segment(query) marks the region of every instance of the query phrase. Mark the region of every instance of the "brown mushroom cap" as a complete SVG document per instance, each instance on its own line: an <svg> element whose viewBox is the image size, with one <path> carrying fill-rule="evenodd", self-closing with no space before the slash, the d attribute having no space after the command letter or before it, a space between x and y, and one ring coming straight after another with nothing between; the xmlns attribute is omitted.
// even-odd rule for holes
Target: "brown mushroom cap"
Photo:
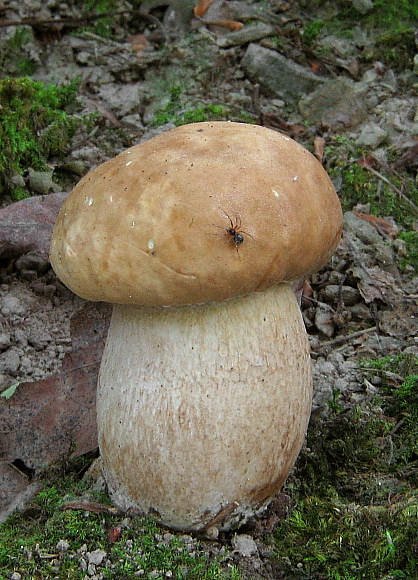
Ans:
<svg viewBox="0 0 418 580"><path fill-rule="evenodd" d="M260 126L227 122L206 122L182 126L129 149L90 172L77 185L64 203L55 225L51 247L51 262L58 276L71 290L85 299L118 303L167 306L217 301L263 289L283 281L291 281L317 271L328 261L338 242L342 227L341 206L331 181L321 165L313 155L289 137Z"/></svg>

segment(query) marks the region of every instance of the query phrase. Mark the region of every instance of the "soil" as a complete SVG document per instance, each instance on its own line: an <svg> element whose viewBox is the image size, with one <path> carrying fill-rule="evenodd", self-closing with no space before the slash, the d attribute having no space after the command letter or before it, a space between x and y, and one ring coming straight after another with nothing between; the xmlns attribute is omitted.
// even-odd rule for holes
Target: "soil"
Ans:
<svg viewBox="0 0 418 580"><path fill-rule="evenodd" d="M32 403L23 398L37 389L51 389L51 380L87 365L93 374L79 380L89 384L90 410L94 414L94 384L109 312L88 304L71 293L57 280L48 262L47 245L58 203L84 173L128 147L173 127L173 123L187 111L214 104L226 104L231 120L242 120L242 110L254 121L287 133L315 152L327 167L330 161L324 149L336 133L354 141L362 136L363 127L371 121L386 134L384 141L374 140L368 149L378 158L396 146L400 158L409 152L414 142L410 132L399 130L388 135L385 114L378 114L390 100L398 99L397 113L412 125L411 110L414 95L412 63L400 69L377 61L365 62L360 45L343 46L334 39L328 39L327 59L320 60L311 47L301 44L300 31L315 19L305 14L303 3L270 2L268 13L264 13L257 2L215 2L207 21L264 22L276 32L251 41L271 51L278 32L282 33L281 53L301 66L332 79L343 77L358 83L367 75L383 78L390 89L373 85L374 108L366 107L361 124L335 121L329 127L307 123L295 101L287 101L248 75L241 65L250 40L228 41L233 37L230 28L206 24L172 11L167 2L144 3L139 12L127 2L118 2L117 13L112 19L112 40L101 37L97 28L81 31L79 20L84 13L81 6L50 2L41 10L34 10L33 3L10 0L2 16L21 23L0 29L3 38L10 38L18 26L29 28L32 39L22 48L27 58L34 63L33 79L51 83L81 77L78 105L81 112L93 111L99 115L94 130L76 135L65 159L50 159L55 185L46 192L52 210L46 220L10 218L9 205L1 210L0 227L2 238L0 281L0 393L15 385L24 386L20 399L4 399L5 424L24 434L33 418L13 424L12 405L20 402L25 413ZM379 389L379 376L366 382L357 361L402 353L418 354L416 313L417 279L413 266L404 264L405 247L398 235L402 228L391 216L371 217L368 205L358 205L345 214L344 235L333 259L323 270L304 283L301 305L311 343L314 372L313 417L324 417L335 390L346 409L369 401ZM3 473L2 506L4 510L16 500L16 491L26 490L28 478L71 448L71 441L77 439L77 454L95 449L95 433L81 438L85 423L91 423L93 415L88 413L75 424L64 428L69 431L46 456L38 450L57 433L46 435L45 425L36 424L42 445L24 443L22 435L4 443L0 450L4 465L20 468L19 479L7 486L9 472ZM268 557L269 548L260 544L247 558L240 547L233 554L253 578L278 578ZM261 526L286 508L286 497L280 495L275 512L266 514ZM173 86L181 85L181 106L173 112ZM91 359L86 360L85 334L92 336ZM42 402L43 424L51 422L46 413L48 397ZM153 122L157 113L167 122L157 127ZM62 427L56 418L61 404L57 402L52 421ZM29 222L39 226L31 240ZM13 204L19 213L27 200ZM405 161L405 175L415 166ZM15 230L12 236L7 228L11 219ZM339 193L344 196L344 186L336 183Z"/></svg>

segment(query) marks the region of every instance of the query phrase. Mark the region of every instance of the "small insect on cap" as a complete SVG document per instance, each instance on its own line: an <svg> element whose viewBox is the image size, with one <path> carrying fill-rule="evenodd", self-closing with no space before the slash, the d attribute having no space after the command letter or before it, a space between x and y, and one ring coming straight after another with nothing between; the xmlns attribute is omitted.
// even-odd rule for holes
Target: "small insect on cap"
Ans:
<svg viewBox="0 0 418 580"><path fill-rule="evenodd" d="M261 290L283 281L291 281L314 272L326 263L337 245L342 229L342 214L339 201L331 181L318 160L300 145L285 135L260 126L228 122L206 122L181 126L129 149L90 172L78 183L65 202L56 221L51 244L51 262L58 276L71 290L85 299L118 303L169 306L223 300Z"/></svg>

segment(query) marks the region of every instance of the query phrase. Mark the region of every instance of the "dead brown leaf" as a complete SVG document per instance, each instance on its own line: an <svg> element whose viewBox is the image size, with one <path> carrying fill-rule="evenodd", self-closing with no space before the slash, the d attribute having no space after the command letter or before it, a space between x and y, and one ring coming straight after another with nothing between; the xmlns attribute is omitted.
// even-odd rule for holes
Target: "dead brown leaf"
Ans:
<svg viewBox="0 0 418 580"><path fill-rule="evenodd" d="M48 260L51 233L56 217L61 206L68 194L63 192L41 196L33 197L8 205L0 210L0 258L5 259L31 251L35 252L43 258Z"/></svg>
<svg viewBox="0 0 418 580"><path fill-rule="evenodd" d="M213 0L199 0L198 4L194 7L194 15L199 18L202 18L206 12L209 6L212 4Z"/></svg>
<svg viewBox="0 0 418 580"><path fill-rule="evenodd" d="M228 29L232 31L237 31L242 29L244 25L242 22L234 21L208 21L202 20L206 25L215 26L217 26Z"/></svg>
<svg viewBox="0 0 418 580"><path fill-rule="evenodd" d="M0 398L0 462L8 464L18 460L27 468L36 470L52 463L64 455L70 454L76 456L89 452L97 447L97 439L95 415L95 403L97 378L110 312L110 306L106 304L88 303L75 314L71 326L74 333L73 351L64 358L61 373L40 381L20 384L10 399Z"/></svg>
<svg viewBox="0 0 418 580"><path fill-rule="evenodd" d="M394 226L394 224L382 218L377 217L369 214L354 212L356 216L357 216L366 221L372 225L381 233L385 235L393 238L397 236L398 232L398 228Z"/></svg>
<svg viewBox="0 0 418 580"><path fill-rule="evenodd" d="M320 136L316 136L314 139L314 154L322 165L324 157L325 149L325 140L324 138Z"/></svg>
<svg viewBox="0 0 418 580"><path fill-rule="evenodd" d="M380 300L386 304L396 304L403 297L402 292L398 286L393 275L375 266L371 267L362 267L358 266L351 269L352 273L358 280L357 284L360 292L367 305L375 300Z"/></svg>

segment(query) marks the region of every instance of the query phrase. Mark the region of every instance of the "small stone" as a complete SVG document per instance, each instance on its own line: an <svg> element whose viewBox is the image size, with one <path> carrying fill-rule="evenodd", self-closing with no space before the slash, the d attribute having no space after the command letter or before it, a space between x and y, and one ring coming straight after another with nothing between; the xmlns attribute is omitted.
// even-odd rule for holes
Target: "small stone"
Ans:
<svg viewBox="0 0 418 580"><path fill-rule="evenodd" d="M341 299L346 306L350 306L356 304L360 299L360 294L358 290L349 286L343 286L331 284L324 288L324 296L329 300L336 302Z"/></svg>
<svg viewBox="0 0 418 580"><path fill-rule="evenodd" d="M330 337L334 334L335 324L334 326L333 316L334 312L332 308L328 305L324 303L318 303L315 313L315 325L320 332L329 337Z"/></svg>
<svg viewBox="0 0 418 580"><path fill-rule="evenodd" d="M275 95L280 95L286 100L294 101L298 99L301 94L309 93L324 83L324 79L316 75L308 69L285 57L276 51L266 48L254 43L250 43L242 60L241 65L249 79L253 82L259 83L262 87Z"/></svg>
<svg viewBox="0 0 418 580"><path fill-rule="evenodd" d="M59 185L53 181L53 171L36 171L31 168L28 168L29 178L29 185L31 190L39 194L44 195L51 193L58 193L61 189Z"/></svg>
<svg viewBox="0 0 418 580"><path fill-rule="evenodd" d="M325 83L314 91L302 97L299 102L299 109L304 118L314 123L321 123L327 126L333 127L338 125L353 128L359 125L367 115L368 109L365 98L366 90L358 83L354 83L352 80L345 77L339 77Z"/></svg>
<svg viewBox="0 0 418 580"><path fill-rule="evenodd" d="M0 372L7 373L12 375L16 375L19 368L21 362L20 357L20 353L17 348L12 347L0 355Z"/></svg>
<svg viewBox="0 0 418 580"><path fill-rule="evenodd" d="M6 317L17 316L24 316L27 311L27 307L25 303L17 297L10 294L3 296L1 308L1 314Z"/></svg>
<svg viewBox="0 0 418 580"><path fill-rule="evenodd" d="M205 530L205 536L209 539L214 540L218 538L219 534L219 528L216 526L211 526Z"/></svg>
<svg viewBox="0 0 418 580"><path fill-rule="evenodd" d="M362 14L365 14L373 9L373 1L371 0L352 0L353 7L359 12Z"/></svg>
<svg viewBox="0 0 418 580"><path fill-rule="evenodd" d="M7 349L11 344L10 334L3 332L1 333L0 334L0 352L1 352Z"/></svg>
<svg viewBox="0 0 418 580"><path fill-rule="evenodd" d="M15 264L16 268L19 272L27 270L34 270L40 274L44 274L48 271L50 267L48 261L44 260L42 257L35 253L30 252L21 256L17 259Z"/></svg>
<svg viewBox="0 0 418 580"><path fill-rule="evenodd" d="M387 132L376 123L371 122L364 125L359 136L356 141L356 145L371 147L375 148L382 144L387 138Z"/></svg>
<svg viewBox="0 0 418 580"><path fill-rule="evenodd" d="M10 575L10 580L21 580L22 577L21 576L18 572L13 572L11 576Z"/></svg>
<svg viewBox="0 0 418 580"><path fill-rule="evenodd" d="M56 546L56 550L59 552L65 552L70 548L70 544L65 540L59 540Z"/></svg>
<svg viewBox="0 0 418 580"><path fill-rule="evenodd" d="M256 555L258 552L257 544L252 537L246 534L241 534L239 535L235 535L232 539L231 543L234 550L244 557L250 557Z"/></svg>
<svg viewBox="0 0 418 580"><path fill-rule="evenodd" d="M91 564L96 565L100 565L103 561L107 554L105 551L101 550L96 550L87 554L87 559L90 565Z"/></svg>
<svg viewBox="0 0 418 580"><path fill-rule="evenodd" d="M369 223L363 219L359 217L353 212L349 211L344 214L344 225L346 229L352 232L356 236L365 244L373 245L381 241L382 238L375 228Z"/></svg>

